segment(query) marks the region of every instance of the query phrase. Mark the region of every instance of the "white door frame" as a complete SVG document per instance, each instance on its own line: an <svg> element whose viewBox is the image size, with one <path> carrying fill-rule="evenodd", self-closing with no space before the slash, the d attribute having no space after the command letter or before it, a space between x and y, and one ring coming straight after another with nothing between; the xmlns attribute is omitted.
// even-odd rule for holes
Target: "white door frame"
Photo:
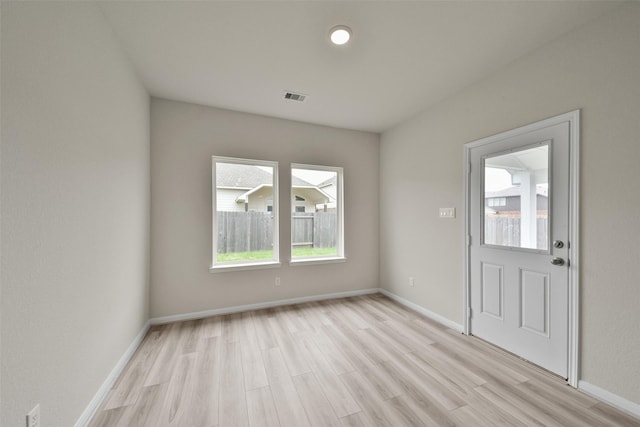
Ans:
<svg viewBox="0 0 640 427"><path fill-rule="evenodd" d="M463 301L463 332L468 336L470 331L470 315L471 311L470 290L471 283L470 272L470 246L471 241L470 230L470 174L471 170L470 153L471 149L528 132L562 123L568 122L570 131L569 138L569 217L568 254L569 266L568 283L569 287L568 304L568 384L577 389L578 384L579 344L579 178L579 148L580 110L576 110L567 113L467 143L464 147L464 181L465 243L465 251Z"/></svg>

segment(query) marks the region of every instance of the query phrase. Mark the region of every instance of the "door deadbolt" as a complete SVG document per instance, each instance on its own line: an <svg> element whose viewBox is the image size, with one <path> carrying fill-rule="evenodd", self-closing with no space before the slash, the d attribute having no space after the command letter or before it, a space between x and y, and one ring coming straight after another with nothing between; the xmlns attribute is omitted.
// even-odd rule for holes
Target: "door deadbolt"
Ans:
<svg viewBox="0 0 640 427"><path fill-rule="evenodd" d="M554 240L553 243L553 247L559 249L564 247L564 242L560 240Z"/></svg>

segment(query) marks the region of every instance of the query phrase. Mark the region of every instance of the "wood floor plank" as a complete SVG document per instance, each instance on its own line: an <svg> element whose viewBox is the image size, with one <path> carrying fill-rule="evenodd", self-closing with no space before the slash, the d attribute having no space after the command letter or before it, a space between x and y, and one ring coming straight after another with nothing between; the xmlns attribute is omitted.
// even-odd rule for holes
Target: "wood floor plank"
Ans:
<svg viewBox="0 0 640 427"><path fill-rule="evenodd" d="M524 393L516 386L488 383L479 387L488 389L513 406L517 407L531 418L541 422L546 426L565 426L567 421L558 411L553 411L551 407L547 402L543 402L535 396Z"/></svg>
<svg viewBox="0 0 640 427"><path fill-rule="evenodd" d="M385 363L382 366L391 378L411 378L411 381L404 384L403 386L406 391L409 391L408 387L412 388L411 392L425 396L430 400L440 405L449 411L465 405L464 401L445 385L440 383L428 373L409 361L408 359L403 358Z"/></svg>
<svg viewBox="0 0 640 427"><path fill-rule="evenodd" d="M307 313L307 317L315 320L316 330L318 326L328 326L332 325L331 319L327 316L326 311L326 307L319 302L310 302L303 305Z"/></svg>
<svg viewBox="0 0 640 427"><path fill-rule="evenodd" d="M276 409L280 420L281 426L301 427L310 426L307 416L279 348L270 348L262 352L269 382L272 392Z"/></svg>
<svg viewBox="0 0 640 427"><path fill-rule="evenodd" d="M364 379L382 400L389 399L401 395L403 391L396 378L388 370L384 369L385 365L381 363L380 365L368 366L362 366L359 371L364 375Z"/></svg>
<svg viewBox="0 0 640 427"><path fill-rule="evenodd" d="M375 365L360 348L354 342L344 335L344 333L335 325L323 327L323 330L328 338L332 341L332 346L336 347L340 353L342 353L352 366L356 367L359 366L367 366L371 367Z"/></svg>
<svg viewBox="0 0 640 427"><path fill-rule="evenodd" d="M367 421L362 413L357 413L341 418L340 420L343 426L344 427L368 427L366 423Z"/></svg>
<svg viewBox="0 0 640 427"><path fill-rule="evenodd" d="M374 329L372 328L365 330L369 333L379 342L384 344L386 348L393 349L392 351L404 354L415 350L414 346L403 336L392 331L391 328L387 328L383 327L386 326L384 322L379 322Z"/></svg>
<svg viewBox="0 0 640 427"><path fill-rule="evenodd" d="M104 410L97 412L93 418L91 422L91 427L109 427L121 425L121 420L124 416L125 412L129 410L129 407L122 406L116 408Z"/></svg>
<svg viewBox="0 0 640 427"><path fill-rule="evenodd" d="M559 401L550 396L543 393L538 393L539 389L530 381L519 384L510 388L509 391L519 398L535 404L535 406L539 411L556 420L563 425L599 426L606 421L601 419L593 414L588 412L579 407L566 407Z"/></svg>
<svg viewBox="0 0 640 427"><path fill-rule="evenodd" d="M183 322L184 329L181 333L186 335L186 338L184 339L182 352L185 353L197 352L199 350L200 346L203 341L203 335L201 330L203 323L202 319L195 320Z"/></svg>
<svg viewBox="0 0 640 427"><path fill-rule="evenodd" d="M160 426L160 417L169 385L169 383L164 383L143 388L136 404L128 407L119 424L111 424L114 425L125 425L131 427Z"/></svg>
<svg viewBox="0 0 640 427"><path fill-rule="evenodd" d="M364 410L360 413L366 426L392 426L393 418L389 416L388 411L385 411L384 400L380 399L379 395L369 382L365 381L365 377L361 372L355 371L341 375L341 378L345 383L358 404Z"/></svg>
<svg viewBox="0 0 640 427"><path fill-rule="evenodd" d="M463 426L486 427L512 427L516 425L512 422L509 422L496 416L488 417L484 412L480 411L475 407L468 405L452 410L451 414L457 424Z"/></svg>
<svg viewBox="0 0 640 427"><path fill-rule="evenodd" d="M247 402L249 422L251 427L280 427L280 423L273 399L270 386L248 390L247 391Z"/></svg>
<svg viewBox="0 0 640 427"><path fill-rule="evenodd" d="M311 425L312 426L329 426L340 427L341 424L332 407L321 388L319 382L314 374L311 371L310 373L299 375L292 378L293 382Z"/></svg>
<svg viewBox="0 0 640 427"><path fill-rule="evenodd" d="M269 324L269 318L272 317L269 310L258 310L251 313L254 323L254 327L256 331L256 337L258 338L259 344L261 350L277 347L277 341L274 333Z"/></svg>
<svg viewBox="0 0 640 427"><path fill-rule="evenodd" d="M486 386L491 384L486 384L482 386L478 386L475 390L485 401L485 404L499 408L503 413L507 413L515 418L519 424L529 426L544 426L545 424L535 418L533 418L520 408L518 405L514 405L512 401L504 400L501 395L495 392L492 388Z"/></svg>
<svg viewBox="0 0 640 427"><path fill-rule="evenodd" d="M180 352L176 352L176 348L180 348L180 343L185 338L180 335L181 327L180 322L172 324L165 325L166 331L166 336L157 357L154 360L148 372L143 384L145 387L166 382L170 380L173 367L177 361Z"/></svg>
<svg viewBox="0 0 640 427"><path fill-rule="evenodd" d="M344 300L344 304L350 309L352 310L368 324L370 328L387 319L382 316L378 315L375 311L368 308L366 304L362 302L367 299L360 299L360 296L355 298L348 298Z"/></svg>
<svg viewBox="0 0 640 427"><path fill-rule="evenodd" d="M386 372L395 379L400 386L402 390L401 394L406 396L430 418L434 420L439 425L443 425L450 426L454 424L449 416L449 410L460 406L450 401L443 395L444 390L431 389L430 387L409 375L407 370L399 368L391 362L387 362L383 366ZM449 405L449 408L443 405Z"/></svg>
<svg viewBox="0 0 640 427"><path fill-rule="evenodd" d="M463 362L456 360L450 358L436 346L429 346L425 352L414 352L407 355L410 360L419 367L424 367L424 365L429 365L442 372L446 372L450 381L456 383L458 387L470 389L487 382L487 380L467 367Z"/></svg>
<svg viewBox="0 0 640 427"><path fill-rule="evenodd" d="M147 334L139 347L109 394L104 405L105 410L132 405L137 401L143 388L143 383L148 371L148 366L156 359L161 342L161 330L155 330Z"/></svg>
<svg viewBox="0 0 640 427"><path fill-rule="evenodd" d="M196 370L197 375L192 406L194 425L201 426L212 426L218 424L219 414L220 388L220 383L222 364L222 348L224 344L221 336L213 336L204 339Z"/></svg>
<svg viewBox="0 0 640 427"><path fill-rule="evenodd" d="M213 316L203 319L202 320L201 333L203 338L205 339L213 337L217 337L221 336L222 332L222 320L221 316Z"/></svg>
<svg viewBox="0 0 640 427"><path fill-rule="evenodd" d="M460 406L464 405L474 386L470 386L462 382L458 382L454 370L449 367L442 367L438 368L418 357L413 353L409 353L404 356L411 366L417 368L432 380L431 385L441 389L446 390L451 393L450 399L458 402Z"/></svg>
<svg viewBox="0 0 640 427"><path fill-rule="evenodd" d="M257 337L254 322L250 312L242 313L240 329L240 340L242 360L245 385L245 390L250 390L263 387L268 386L268 381L261 354L260 344Z"/></svg>
<svg viewBox="0 0 640 427"><path fill-rule="evenodd" d="M540 380L536 381L528 381L521 384L535 393L547 396L555 401L560 403L567 407L574 407L587 409L599 402L597 400L566 385L563 387L557 387L558 380Z"/></svg>
<svg viewBox="0 0 640 427"><path fill-rule="evenodd" d="M188 409L191 405L191 400L193 396L196 377L196 366L198 354L194 353L179 355L171 377L158 423L167 426L179 426L189 424L191 413Z"/></svg>
<svg viewBox="0 0 640 427"><path fill-rule="evenodd" d="M232 314L222 315L222 335L226 342L237 342L239 339L239 321L243 315L240 313L230 313Z"/></svg>
<svg viewBox="0 0 640 427"><path fill-rule="evenodd" d="M219 407L219 427L239 427L248 425L248 417L246 403L246 396L244 386L245 383L242 369L240 344L236 341L226 341L222 348L222 366L220 380Z"/></svg>
<svg viewBox="0 0 640 427"><path fill-rule="evenodd" d="M339 304L336 305L333 311L339 316L342 321L348 323L352 329L367 329L373 327L373 323L369 323L368 321L349 305L349 299L344 299L339 301Z"/></svg>
<svg viewBox="0 0 640 427"><path fill-rule="evenodd" d="M597 415L599 417L604 416L607 421L606 422L613 426L626 427L636 427L640 426L640 420L634 418L627 414L601 402L600 402L589 408L589 413Z"/></svg>
<svg viewBox="0 0 640 427"><path fill-rule="evenodd" d="M323 325L311 339L319 348L325 357L328 363L336 374L339 375L356 370L355 366L351 362L343 352L338 344L329 337L324 329Z"/></svg>
<svg viewBox="0 0 640 427"><path fill-rule="evenodd" d="M325 357L314 341L304 341L311 359L310 361L313 371L316 375L320 386L336 414L339 418L359 412L361 409L357 404L347 389L327 361Z"/></svg>
<svg viewBox="0 0 640 427"><path fill-rule="evenodd" d="M285 360L287 368L292 376L310 372L311 370L307 362L308 358L303 347L299 343L298 341L293 339L288 330L283 316L276 316L269 319L269 323L274 333L278 347L282 350L281 354Z"/></svg>
<svg viewBox="0 0 640 427"><path fill-rule="evenodd" d="M281 316L284 320L290 334L295 336L296 335L305 332L312 332L314 329L307 320L302 309L296 305L291 306L286 306L282 307L278 310L276 310L277 316Z"/></svg>
<svg viewBox="0 0 640 427"><path fill-rule="evenodd" d="M533 426L592 427L640 427L640 421L573 389L556 376L474 337L462 335L378 294L222 315L151 327L90 423L90 427L144 426L149 427L238 427L247 426L300 427L320 425L365 426L478 426L529 427Z"/></svg>
<svg viewBox="0 0 640 427"><path fill-rule="evenodd" d="M417 403L408 396L399 396L385 401L385 405L393 412L394 412L399 419L402 420L400 425L411 426L421 426L442 425L428 415L428 413L421 408Z"/></svg>

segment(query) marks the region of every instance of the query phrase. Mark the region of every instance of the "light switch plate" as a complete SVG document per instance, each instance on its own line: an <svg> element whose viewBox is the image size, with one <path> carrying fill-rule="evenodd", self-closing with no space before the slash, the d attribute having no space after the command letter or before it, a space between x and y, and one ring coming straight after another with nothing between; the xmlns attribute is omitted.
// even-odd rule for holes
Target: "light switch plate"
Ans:
<svg viewBox="0 0 640 427"><path fill-rule="evenodd" d="M439 217L442 218L455 218L455 209L454 207L450 207L448 208L439 208Z"/></svg>

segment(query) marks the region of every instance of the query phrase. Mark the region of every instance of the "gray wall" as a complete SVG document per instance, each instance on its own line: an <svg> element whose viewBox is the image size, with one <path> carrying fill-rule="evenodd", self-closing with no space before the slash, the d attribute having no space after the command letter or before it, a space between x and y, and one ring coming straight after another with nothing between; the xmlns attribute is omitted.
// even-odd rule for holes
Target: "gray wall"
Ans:
<svg viewBox="0 0 640 427"><path fill-rule="evenodd" d="M375 134L324 127L153 98L151 106L152 247L151 258L151 317L157 317L304 296L378 287L378 191L379 137ZM280 186L280 253L282 264L281 268L217 273L208 273L212 255L211 240L211 155L278 161ZM344 167L345 193L345 263L289 266L288 261L288 244L290 236L290 205L289 192L291 163L313 164ZM275 277L281 277L281 287L274 287Z"/></svg>
<svg viewBox="0 0 640 427"><path fill-rule="evenodd" d="M640 194L637 189L640 174L640 3L624 6L613 13L566 35L511 64L493 75L382 135L381 140L381 244L381 286L409 300L458 323L462 323L463 255L463 145L470 141L575 109L582 109L581 193L580 197L581 219L581 379L640 404L640 339L638 335L640 290L639 282ZM438 207L458 207L456 220L438 220ZM396 209L407 200L413 200L412 209ZM415 276L415 288L408 287L408 276ZM419 230L414 227L416 223L424 224Z"/></svg>
<svg viewBox="0 0 640 427"><path fill-rule="evenodd" d="M148 318L149 196L149 97L137 79L94 3L2 2L2 68L1 269L2 360L1 420L3 426L25 426L25 415L38 402L41 406L42 426L72 426Z"/></svg>

